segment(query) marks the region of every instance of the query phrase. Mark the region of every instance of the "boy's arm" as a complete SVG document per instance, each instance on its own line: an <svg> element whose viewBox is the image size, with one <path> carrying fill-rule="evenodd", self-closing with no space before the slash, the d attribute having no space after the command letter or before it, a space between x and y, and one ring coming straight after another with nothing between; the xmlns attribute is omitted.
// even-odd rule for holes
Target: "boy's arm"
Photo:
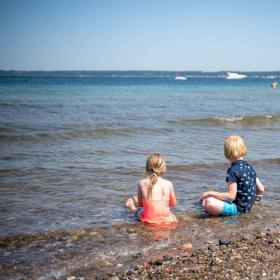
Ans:
<svg viewBox="0 0 280 280"><path fill-rule="evenodd" d="M176 198L173 186L173 185L171 182L170 193L169 203L170 207L171 207L175 206L177 202L176 203Z"/></svg>
<svg viewBox="0 0 280 280"><path fill-rule="evenodd" d="M256 193L258 195L260 195L264 193L264 187L262 183L261 182L257 176L256 180L256 184L257 188Z"/></svg>
<svg viewBox="0 0 280 280"><path fill-rule="evenodd" d="M138 205L139 207L143 207L142 196L142 192L141 187L139 182L138 187L138 196L137 194L138 198Z"/></svg>
<svg viewBox="0 0 280 280"><path fill-rule="evenodd" d="M220 200L227 201L227 200L234 201L236 197L237 191L237 183L235 182L229 182L228 185L228 192L221 193L219 192L214 191L210 191L202 193L200 200L201 200L208 197L213 197Z"/></svg>

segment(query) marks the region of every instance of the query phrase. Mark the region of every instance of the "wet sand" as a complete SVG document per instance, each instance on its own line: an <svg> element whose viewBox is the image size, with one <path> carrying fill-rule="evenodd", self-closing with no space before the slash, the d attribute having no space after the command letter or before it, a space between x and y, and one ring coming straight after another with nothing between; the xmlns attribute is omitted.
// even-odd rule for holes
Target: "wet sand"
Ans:
<svg viewBox="0 0 280 280"><path fill-rule="evenodd" d="M1 280L20 279L61 279L65 280L106 279L205 279L219 279L223 277L241 279L267 279L276 279L280 276L277 271L280 253L279 249L280 217L264 200L262 204L258 202L250 213L236 217L210 217L204 214L178 213L179 223L170 227L154 227L138 222L105 228L94 227L68 232L59 231L29 235L9 236L0 238L0 270ZM219 240L224 240L223 245L219 245Z"/></svg>
<svg viewBox="0 0 280 280"><path fill-rule="evenodd" d="M236 225L233 217L223 218L219 218L203 216L200 220L196 218L196 223L202 223L200 226L192 231L192 235L188 235L186 226L192 227L191 224L184 223L182 232L178 235L178 227L171 237L161 236L154 240L154 243L160 243L162 239L169 240L170 237L174 242L163 248L150 250L144 253L138 249L131 255L125 259L120 258L111 266L104 262L88 267L81 268L74 270L63 279L109 279L113 280L124 279L243 279L279 279L280 275L279 262L280 264L280 218L276 215L272 217L260 218L259 211L238 217ZM125 250L129 243L127 241L127 246L122 243L119 247L120 252ZM216 229L212 232L208 230L211 227ZM133 232L133 227L128 230Z"/></svg>
<svg viewBox="0 0 280 280"><path fill-rule="evenodd" d="M210 240L203 244L203 248L196 250L192 250L192 245L189 243L182 244L177 256L167 251L162 251L158 257L154 256L150 256L149 260L140 260L138 264L134 268L126 270L120 273L113 273L97 277L94 270L89 269L82 271L76 271L66 278L67 280L81 279L108 279L112 280L125 279L280 279L280 273L279 265L280 261L280 231L273 232L269 231L252 234L246 234L240 237L232 237L228 239Z"/></svg>

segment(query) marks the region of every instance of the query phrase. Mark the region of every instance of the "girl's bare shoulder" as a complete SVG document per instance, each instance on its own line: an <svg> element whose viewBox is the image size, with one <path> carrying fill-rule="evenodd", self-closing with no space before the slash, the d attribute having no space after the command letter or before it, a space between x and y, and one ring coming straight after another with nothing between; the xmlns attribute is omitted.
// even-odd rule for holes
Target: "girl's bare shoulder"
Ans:
<svg viewBox="0 0 280 280"><path fill-rule="evenodd" d="M149 179L146 178L142 179L138 182L138 186L141 187L141 188L146 186L148 182L148 180Z"/></svg>
<svg viewBox="0 0 280 280"><path fill-rule="evenodd" d="M161 179L162 181L166 187L170 188L174 187L173 186L172 182L166 179L162 178Z"/></svg>

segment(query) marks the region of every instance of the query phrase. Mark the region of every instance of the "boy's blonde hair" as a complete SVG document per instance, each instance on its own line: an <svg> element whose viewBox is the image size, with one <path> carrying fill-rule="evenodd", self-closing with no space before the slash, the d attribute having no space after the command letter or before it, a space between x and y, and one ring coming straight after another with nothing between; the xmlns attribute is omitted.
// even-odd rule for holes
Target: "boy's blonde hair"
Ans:
<svg viewBox="0 0 280 280"><path fill-rule="evenodd" d="M147 198L150 199L152 198L152 191L153 187L156 183L158 179L158 176L162 176L166 171L166 161L163 155L162 155L158 153L151 153L147 159L146 164L146 175L149 175L150 177L150 181L147 190Z"/></svg>
<svg viewBox="0 0 280 280"><path fill-rule="evenodd" d="M234 136L229 136L229 137L225 139L224 146L224 154L227 159L231 160L235 160L241 157L244 157L247 153L247 149L246 145L244 141L241 137L237 135L232 135Z"/></svg>

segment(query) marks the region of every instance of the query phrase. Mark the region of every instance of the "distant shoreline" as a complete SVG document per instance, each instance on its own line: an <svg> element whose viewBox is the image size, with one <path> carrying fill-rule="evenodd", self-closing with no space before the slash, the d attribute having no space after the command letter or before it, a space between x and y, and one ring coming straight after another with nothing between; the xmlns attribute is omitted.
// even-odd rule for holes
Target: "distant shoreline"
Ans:
<svg viewBox="0 0 280 280"><path fill-rule="evenodd" d="M94 73L99 72L108 73L112 72L119 73L126 73L130 72L137 73L158 73L156 72L165 73L202 73L206 74L208 73L212 74L219 73L236 72L241 73L273 73L280 73L280 70L271 70L260 71L262 70L254 71L230 70L209 71L197 70L21 70L11 69L7 70L3 69L0 69L0 74L5 73L58 73L66 73L64 72L73 73Z"/></svg>

